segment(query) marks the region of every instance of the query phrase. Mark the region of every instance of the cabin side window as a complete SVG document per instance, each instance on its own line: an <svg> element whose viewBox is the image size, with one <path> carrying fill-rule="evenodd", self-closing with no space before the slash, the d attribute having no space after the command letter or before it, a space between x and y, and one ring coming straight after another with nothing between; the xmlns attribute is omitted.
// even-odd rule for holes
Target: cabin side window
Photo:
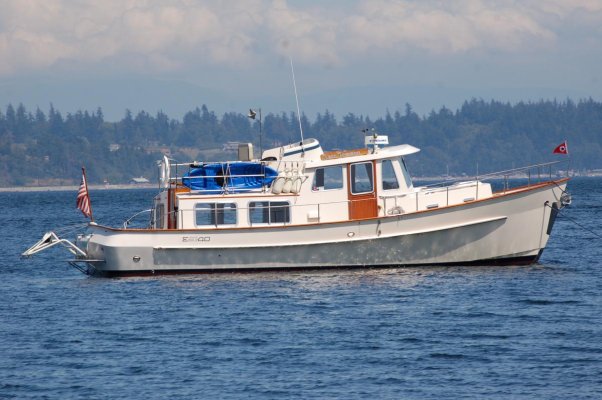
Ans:
<svg viewBox="0 0 602 400"><path fill-rule="evenodd" d="M332 167L317 168L315 171L314 181L312 187L312 191L334 190L343 188L343 173L342 166L330 166Z"/></svg>
<svg viewBox="0 0 602 400"><path fill-rule="evenodd" d="M249 203L249 216L251 225L256 224L290 223L290 207L289 202L283 201L257 201Z"/></svg>
<svg viewBox="0 0 602 400"><path fill-rule="evenodd" d="M401 163L400 163L403 176L403 178L405 182L407 188L411 188L413 186L411 177L410 176L407 166L403 157L400 157L400 159Z"/></svg>
<svg viewBox="0 0 602 400"><path fill-rule="evenodd" d="M383 160L381 164L382 186L384 191L385 190L399 189L399 183L391 160Z"/></svg>
<svg viewBox="0 0 602 400"><path fill-rule="evenodd" d="M373 165L371 162L352 164L350 169L351 193L354 194L368 193L373 192L374 188L373 179Z"/></svg>
<svg viewBox="0 0 602 400"><path fill-rule="evenodd" d="M198 226L208 226L231 225L236 225L237 222L236 203L197 203L195 206L195 224Z"/></svg>

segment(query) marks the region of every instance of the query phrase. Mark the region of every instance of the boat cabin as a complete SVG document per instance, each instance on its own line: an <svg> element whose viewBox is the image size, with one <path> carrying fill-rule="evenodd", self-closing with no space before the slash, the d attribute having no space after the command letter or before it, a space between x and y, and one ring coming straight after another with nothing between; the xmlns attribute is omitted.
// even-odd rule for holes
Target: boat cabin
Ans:
<svg viewBox="0 0 602 400"><path fill-rule="evenodd" d="M161 183L163 190L154 198L151 229L200 229L257 228L273 226L319 224L378 218L424 211L477 200L492 196L490 184L475 181L461 182L447 187L414 187L403 157L416 153L420 150L410 145L387 146L386 136L367 136L366 148L324 152L317 139L307 139L301 142L266 150L260 160L178 164L178 169L185 165L189 170L182 176L171 176L175 166L165 157L161 166Z"/></svg>

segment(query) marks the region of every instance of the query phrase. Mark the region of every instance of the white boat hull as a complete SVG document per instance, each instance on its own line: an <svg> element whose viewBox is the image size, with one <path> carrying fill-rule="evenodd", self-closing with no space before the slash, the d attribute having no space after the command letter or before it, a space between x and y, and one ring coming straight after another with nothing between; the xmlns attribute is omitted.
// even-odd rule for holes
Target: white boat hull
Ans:
<svg viewBox="0 0 602 400"><path fill-rule="evenodd" d="M355 221L295 226L210 230L152 230L116 229L90 224L89 236L77 243L87 254L87 259L102 260L87 263L95 274L113 276L251 270L383 266L495 264L529 264L537 261L546 245L554 218L552 206L561 207L560 198L566 186L566 180L516 190L487 199L454 206L414 213Z"/></svg>

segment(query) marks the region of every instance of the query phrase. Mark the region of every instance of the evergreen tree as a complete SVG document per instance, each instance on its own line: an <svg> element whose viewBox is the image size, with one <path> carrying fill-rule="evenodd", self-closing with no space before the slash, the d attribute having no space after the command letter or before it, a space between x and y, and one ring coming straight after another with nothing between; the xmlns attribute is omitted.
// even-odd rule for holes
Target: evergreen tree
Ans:
<svg viewBox="0 0 602 400"><path fill-rule="evenodd" d="M575 102L571 100L508 103L471 98L454 111L444 107L434 110L424 117L417 116L410 105L375 119L363 115L345 114L339 122L328 110L318 114L313 122L301 114L304 138L317 137L326 151L333 149L358 148L363 146L363 129L375 128L378 133L389 135L391 145L408 143L419 147L423 151L406 159L412 171L418 174L444 174L448 167L452 174L475 174L477 161L481 173L548 161L554 159L550 151L563 140L568 139L574 169L602 168L602 103L589 98ZM133 176L155 177L155 160L161 157L155 144L167 146L179 158L188 157L195 148L202 151L212 149L212 157L220 158L219 152L226 141L250 141L259 144L258 121L250 121L245 114L230 112L219 117L205 105L186 113L181 121L171 119L161 111L154 116L142 110L134 117L128 109L120 121L106 122L100 107L93 112L78 110L63 117L51 104L47 114L38 108L32 114L20 103L16 108L8 103L4 113L0 110L0 185L4 186L37 182L56 182L71 177L76 184L82 163L88 167L90 183L96 183L106 178L113 183L126 182ZM263 149L301 140L297 115L293 112L263 115Z"/></svg>

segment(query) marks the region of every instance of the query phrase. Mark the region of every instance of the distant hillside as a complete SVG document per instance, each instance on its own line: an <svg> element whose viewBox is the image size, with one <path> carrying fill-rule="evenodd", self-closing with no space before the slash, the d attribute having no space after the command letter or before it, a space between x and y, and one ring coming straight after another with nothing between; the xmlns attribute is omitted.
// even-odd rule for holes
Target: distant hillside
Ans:
<svg viewBox="0 0 602 400"><path fill-rule="evenodd" d="M106 122L101 109L62 114L52 106L48 112L26 110L23 105L8 105L4 113L0 111L0 186L73 184L78 182L82 165L86 165L90 183L126 183L133 177L143 176L153 180L156 176L156 162L164 152L183 162L193 159L209 161L224 157L232 159L234 155L225 144L230 141L251 142L259 149L259 130L257 121L251 121L243 114L231 112L218 116L204 105L187 113L182 120L172 119L162 112L152 115L142 111L134 116L128 110L119 122ZM602 104L591 99L578 101L545 101L513 104L472 99L455 111L443 108L420 118L407 103L404 112L388 113L375 120L350 113L339 119L329 112L319 113L312 122L302 114L303 136L318 138L325 149L363 147L363 129L368 128L389 136L391 144L408 143L423 149L419 154L408 158L408 164L414 175L441 175L448 169L451 174L475 174L477 162L480 173L554 160L551 150L567 138L574 169L602 169ZM262 140L264 148L299 140L299 129L296 114L264 114Z"/></svg>

